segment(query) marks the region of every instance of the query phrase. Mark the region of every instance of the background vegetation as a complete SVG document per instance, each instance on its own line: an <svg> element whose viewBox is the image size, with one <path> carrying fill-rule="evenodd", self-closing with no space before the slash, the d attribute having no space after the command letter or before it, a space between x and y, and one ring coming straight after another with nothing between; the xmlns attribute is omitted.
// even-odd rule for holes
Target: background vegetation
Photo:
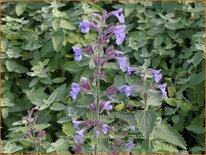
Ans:
<svg viewBox="0 0 206 155"><path fill-rule="evenodd" d="M20 119L27 114L26 111L35 105L40 106L40 111L34 114L38 115L37 123L40 124L38 129L45 129L47 133L47 137L43 147L46 153L54 152L61 153L67 153L71 148L70 141L65 140L65 137L72 138L73 134L72 126L68 117L71 112L72 101L68 94L70 85L72 81L79 81L80 76L90 74L86 66L90 65L88 61L83 61L79 64L74 63L72 45L84 46L91 41L97 34L91 33L85 35L81 34L78 26L81 21L93 12L100 12L104 10L110 11L122 7L124 10L126 18L127 32L126 42L117 48L124 53L130 58L130 63L141 66L145 61L152 68L157 69L161 69L168 87L168 96L159 112L162 116L168 122L178 131L182 134L187 144L187 148L190 153L204 153L204 59L204 6L203 2L187 2L183 3L175 2L139 2L135 3L115 2L88 3L70 2L58 3L54 2L50 3L40 2L21 2L13 3L7 2L1 4L2 16L2 43L1 41L2 52L1 56L2 62L2 74L3 92L1 104L2 112L2 125L3 153L12 153L21 152L24 147L24 153L30 150L30 142L24 138L23 129ZM119 80L121 73L117 74L114 78L108 71L106 80L112 83ZM117 68L117 63L106 66L114 70ZM131 99L131 103L138 107L140 103ZM84 107L83 105L80 112L84 113Z"/></svg>

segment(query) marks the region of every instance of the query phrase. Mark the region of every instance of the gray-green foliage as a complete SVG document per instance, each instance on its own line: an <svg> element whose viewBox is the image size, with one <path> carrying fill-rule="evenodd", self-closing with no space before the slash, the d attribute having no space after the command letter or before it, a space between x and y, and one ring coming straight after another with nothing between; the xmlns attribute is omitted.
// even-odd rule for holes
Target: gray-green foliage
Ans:
<svg viewBox="0 0 206 155"><path fill-rule="evenodd" d="M126 17L127 32L126 43L117 48L125 53L130 60L130 65L141 65L146 62L149 67L156 69L161 69L168 85L168 94L169 98L165 99L162 109L158 109L158 115L163 116L164 120L174 125L175 129L182 133L188 144L188 150L192 153L200 153L204 151L204 59L204 7L203 2L187 2L183 3L175 2L161 2L113 3L109 2L93 3L85 3L73 2L61 3L53 2L49 3L43 2L6 2L1 4L2 12L2 40L1 44L2 50L2 85L3 91L1 108L2 106L3 140L12 141L3 143L3 153L11 153L22 152L22 146L26 146L25 142L18 143L18 138L22 138L21 131L17 130L15 138L12 123L20 120L26 110L35 105L40 106L38 121L42 124L50 123L52 126L48 128L47 142L45 142L42 152L59 152L58 143L65 141L60 137L66 134L71 139L70 133L64 130L67 126L66 123L71 120L71 117L82 116L85 112L84 107L86 103L77 103L73 106L67 92L71 81L79 81L80 77L89 75L92 71L86 67L92 68L91 62L86 59L77 64L73 61L73 52L71 48L73 45L84 46L97 36L93 33L82 35L78 29L78 25L82 18L86 19L91 12L99 12L106 9L109 11L120 6L124 9ZM171 144L178 143L179 148L185 146L181 139L170 141L158 135L157 131L161 131L167 134L172 134L174 131L164 124L155 125L152 117L153 113L149 111L141 111L137 120L139 129L144 134L152 134L156 138L154 141L154 150L160 153L175 153L179 151ZM119 73L117 64L111 62L104 66L108 69L106 73L106 79L109 84L114 82L117 87L126 82L131 83L135 80L132 78L124 77ZM140 101L131 99L124 102L136 107L140 107ZM149 105L159 107L158 102L153 102L155 97L151 92ZM85 101L92 100L89 96L80 96L80 99ZM138 145L135 148L136 152L143 152ZM119 96L116 100L117 103L123 96ZM57 141L50 146L46 143ZM63 123L63 134L60 127ZM142 87L140 83L137 91ZM72 143L68 140L68 147ZM65 145L62 150L67 149Z"/></svg>

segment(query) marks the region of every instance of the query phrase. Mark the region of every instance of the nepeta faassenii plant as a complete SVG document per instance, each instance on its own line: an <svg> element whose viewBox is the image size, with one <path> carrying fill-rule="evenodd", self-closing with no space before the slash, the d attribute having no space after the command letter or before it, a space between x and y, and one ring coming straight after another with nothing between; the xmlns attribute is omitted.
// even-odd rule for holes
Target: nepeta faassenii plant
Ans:
<svg viewBox="0 0 206 155"><path fill-rule="evenodd" d="M166 88L167 84L160 84L162 77L161 71L148 68L144 65L141 67L130 66L127 58L123 52L116 50L113 45L108 46L114 37L117 45L123 44L126 36L125 29L126 29L125 20L122 7L118 10L110 12L104 11L102 15L95 13L91 14L91 22L85 19L80 23L79 27L82 33L89 33L90 29L98 33L98 38L93 45L88 45L84 48L77 47L73 47L75 61L80 62L83 56L91 58L93 62L93 66L94 70L90 77L81 77L80 83L72 83L70 93L70 95L73 101L78 100L78 93L92 95L96 100L87 107L91 111L93 117L84 119L73 118L72 121L74 125L74 129L77 130L73 138L74 142L73 151L77 153L85 153L83 145L87 138L87 133L93 132L92 142L90 142L92 147L90 150L92 150L94 154L103 153L130 153L135 146L134 138L128 137L128 134L136 132L141 132L144 137L143 143L147 145L142 146L142 152L158 152L157 146L157 142L166 142L175 145L175 140L171 141L157 136L158 134L155 129L161 129L160 125L164 125L161 120L154 111L161 105L163 98L167 96ZM108 121L104 121L101 116L105 113L109 119L113 108L118 103L122 100L126 103L129 99L130 96L137 99L142 98L139 102L141 105L136 112L131 113L135 122L134 124L126 122L116 122L119 120ZM112 62L116 60L122 72L126 72L125 76L127 80L118 85L113 84L105 90L102 90L101 83L102 79L106 83L105 65L109 62ZM106 20L112 16L116 16L121 25L116 25L112 23L107 24ZM108 143L107 147L103 147L104 143ZM185 145L183 143L181 147L185 149ZM87 79L93 79L92 83Z"/></svg>

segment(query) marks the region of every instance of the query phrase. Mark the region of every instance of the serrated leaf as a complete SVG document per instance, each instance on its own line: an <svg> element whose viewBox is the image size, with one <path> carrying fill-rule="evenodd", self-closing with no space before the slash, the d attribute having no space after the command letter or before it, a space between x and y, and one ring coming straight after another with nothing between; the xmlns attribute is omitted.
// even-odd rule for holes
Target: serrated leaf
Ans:
<svg viewBox="0 0 206 155"><path fill-rule="evenodd" d="M186 149L186 144L184 140L180 134L173 128L169 125L164 122L163 122L159 124L154 128L154 130L152 132L152 137L153 135L154 139L159 139L174 145L180 147L184 149Z"/></svg>
<svg viewBox="0 0 206 155"><path fill-rule="evenodd" d="M154 111L144 110L139 110L136 112L135 119L137 122L137 126L142 133L143 135L148 136L152 131L155 125L156 115Z"/></svg>
<svg viewBox="0 0 206 155"><path fill-rule="evenodd" d="M155 140L154 145L154 151L157 153L165 153L163 154L168 153L178 153L179 151L175 146L162 142L158 140Z"/></svg>

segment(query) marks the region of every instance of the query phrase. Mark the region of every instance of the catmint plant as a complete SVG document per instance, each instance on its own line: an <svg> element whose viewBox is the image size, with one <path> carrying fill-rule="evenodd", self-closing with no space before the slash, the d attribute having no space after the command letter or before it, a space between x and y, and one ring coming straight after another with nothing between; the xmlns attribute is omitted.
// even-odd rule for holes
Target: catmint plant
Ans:
<svg viewBox="0 0 206 155"><path fill-rule="evenodd" d="M136 97L139 92L145 109L148 109L147 100L149 96L148 90L157 89L161 91L163 96L167 96L166 88L167 84L161 84L162 75L160 70L156 70L144 67L138 67L130 66L127 58L122 51L117 51L114 47L124 43L126 35L125 28L126 30L125 19L122 8L111 12L104 11L102 14L94 13L91 14L91 20L84 19L79 25L81 33L90 33L90 31L97 31L98 37L94 45L88 45L84 48L73 46L74 55L74 59L78 64L82 59L84 57L89 57L93 63L94 69L90 77L81 77L80 82L73 82L69 93L74 103L78 98L78 94L92 94L96 100L87 107L93 113L93 118L82 119L74 118L72 120L73 126L76 131L73 138L74 142L73 151L77 153L83 152L83 145L88 132L93 131L94 147L93 145L94 154L102 153L101 144L102 135L115 134L121 133L115 139L108 151L103 153L118 153L122 150L126 153L130 153L135 146L135 140L126 138L125 132L119 131L117 126L105 122L100 119L102 114L105 113L109 115L117 102L115 98L116 95L120 94L124 95L124 98L128 98L132 96ZM104 66L110 61L115 61L119 64L119 69L128 76L137 76L143 78L141 89L137 89L137 86L127 83L117 87L115 84L110 85L107 89L103 91L101 85L101 81L105 81L105 70ZM107 23L107 19L111 18L112 15L117 18L119 24L111 23ZM135 132L136 130L135 126L131 125L129 128L130 132ZM115 39L115 44L113 44L113 39ZM149 84L147 79L150 79ZM91 81L88 79L94 79Z"/></svg>
<svg viewBox="0 0 206 155"><path fill-rule="evenodd" d="M35 127L37 118L36 116L34 117L32 116L35 110L37 110L37 107L33 108L27 111L27 115L23 117L22 116L22 120L23 124L25 124L27 130L26 133L25 137L32 140L33 141L35 146L35 150L38 155L39 151L39 150L42 145L42 140L45 139L46 135L46 134L45 130L41 130L37 132L35 131Z"/></svg>

